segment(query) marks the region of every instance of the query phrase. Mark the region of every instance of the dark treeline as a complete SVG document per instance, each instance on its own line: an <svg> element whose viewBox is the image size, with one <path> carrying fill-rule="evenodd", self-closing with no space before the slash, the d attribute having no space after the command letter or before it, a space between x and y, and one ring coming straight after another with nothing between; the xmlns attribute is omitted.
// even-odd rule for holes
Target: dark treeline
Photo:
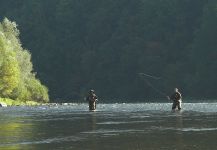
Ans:
<svg viewBox="0 0 217 150"><path fill-rule="evenodd" d="M21 39L23 46L31 50L34 68L38 72L37 77L49 88L51 100L55 100L62 99L66 100L81 99L90 88L94 88L101 99L109 100L114 98L128 100L142 100L164 96L155 89L168 93L172 92L174 87L178 87L185 97L198 98L217 98L217 82L216 78L217 72L217 1L213 0L200 0L198 1L190 0L108 0L104 1L100 0L23 0L16 1L12 0L1 1L0 10L1 18L6 17L11 20L16 21L21 32ZM162 78L158 80L144 76L138 75L141 72ZM146 82L148 81L155 88L153 88Z"/></svg>

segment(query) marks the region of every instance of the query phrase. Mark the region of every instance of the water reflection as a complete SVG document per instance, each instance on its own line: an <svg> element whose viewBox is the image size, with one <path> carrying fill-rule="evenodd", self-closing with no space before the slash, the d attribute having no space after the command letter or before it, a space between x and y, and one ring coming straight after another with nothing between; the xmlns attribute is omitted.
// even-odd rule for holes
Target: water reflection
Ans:
<svg viewBox="0 0 217 150"><path fill-rule="evenodd" d="M177 112L176 115L176 129L178 129L175 136L176 148L177 149L183 150L184 149L183 132L182 133L183 127L183 119L182 112Z"/></svg>
<svg viewBox="0 0 217 150"><path fill-rule="evenodd" d="M30 122L28 122L24 123L22 117L12 116L1 114L0 116L1 120L0 125L0 140L1 142L0 149L9 150L13 149L14 150L18 150L23 149L21 150L29 149L30 149L29 145L21 146L25 141L27 139L32 139L34 135L34 127L32 123ZM32 150L34 148L32 147L31 147Z"/></svg>
<svg viewBox="0 0 217 150"><path fill-rule="evenodd" d="M91 132L95 132L97 130L97 126L96 121L97 123L96 113L95 112L91 112L90 116L90 120ZM97 149L97 146L96 137L92 136L91 138L90 136L90 145L91 149Z"/></svg>
<svg viewBox="0 0 217 150"><path fill-rule="evenodd" d="M171 113L170 110L170 104L158 104L160 105L151 104L155 107L166 109L162 106L167 106L168 110L150 110L149 105L145 104L137 105L132 104L124 105L124 112L121 105L117 104L109 105L108 103L105 111L101 109L105 106L100 104L97 112L90 112L86 111L86 105L79 105L55 107L17 108L0 109L0 150L65 150L63 149L72 150L109 150L113 149L118 150L179 150L191 149L204 150L216 149L217 127L216 128L217 121L216 120L217 112L209 112L206 110L203 112L187 111ZM114 107L119 109L114 111Z"/></svg>

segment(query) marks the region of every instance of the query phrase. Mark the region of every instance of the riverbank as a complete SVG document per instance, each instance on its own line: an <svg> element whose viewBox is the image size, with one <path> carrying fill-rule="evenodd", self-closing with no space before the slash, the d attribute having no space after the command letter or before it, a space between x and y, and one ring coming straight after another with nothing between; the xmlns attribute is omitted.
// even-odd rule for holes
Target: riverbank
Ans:
<svg viewBox="0 0 217 150"><path fill-rule="evenodd" d="M3 103L7 105L8 106L33 106L40 105L42 104L34 101L27 101L23 102L25 101L14 100L6 98L0 98L0 103Z"/></svg>

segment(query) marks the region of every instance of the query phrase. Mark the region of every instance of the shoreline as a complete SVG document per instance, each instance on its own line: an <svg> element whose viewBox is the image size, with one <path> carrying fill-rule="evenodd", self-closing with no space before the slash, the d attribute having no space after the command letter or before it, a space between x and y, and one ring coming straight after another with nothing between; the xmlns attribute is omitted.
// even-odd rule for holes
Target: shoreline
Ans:
<svg viewBox="0 0 217 150"><path fill-rule="evenodd" d="M26 101L14 100L7 98L0 98L0 104L6 105L6 107L9 106L37 106L42 104L44 103L41 103L33 101Z"/></svg>

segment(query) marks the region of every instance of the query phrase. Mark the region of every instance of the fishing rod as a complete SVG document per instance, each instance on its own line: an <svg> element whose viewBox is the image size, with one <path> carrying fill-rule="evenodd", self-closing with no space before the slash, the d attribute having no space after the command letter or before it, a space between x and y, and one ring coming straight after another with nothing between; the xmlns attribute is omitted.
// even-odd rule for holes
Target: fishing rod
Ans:
<svg viewBox="0 0 217 150"><path fill-rule="evenodd" d="M144 73L137 73L140 75L152 78L158 80L162 78L160 77L158 77Z"/></svg>
<svg viewBox="0 0 217 150"><path fill-rule="evenodd" d="M143 78L143 79L147 84L148 85L154 90L158 93L162 95L167 97L167 94L164 92L163 92L157 88L153 86L154 85L150 83L147 79ZM141 75L152 78L156 80L162 79L160 78L162 77L157 77L149 74L143 73L139 73L139 75Z"/></svg>
<svg viewBox="0 0 217 150"><path fill-rule="evenodd" d="M163 92L157 88L152 85L154 84L151 84L148 80L144 79L144 80L147 84L148 85L154 90L158 93L162 95L167 97L168 95L164 92Z"/></svg>

